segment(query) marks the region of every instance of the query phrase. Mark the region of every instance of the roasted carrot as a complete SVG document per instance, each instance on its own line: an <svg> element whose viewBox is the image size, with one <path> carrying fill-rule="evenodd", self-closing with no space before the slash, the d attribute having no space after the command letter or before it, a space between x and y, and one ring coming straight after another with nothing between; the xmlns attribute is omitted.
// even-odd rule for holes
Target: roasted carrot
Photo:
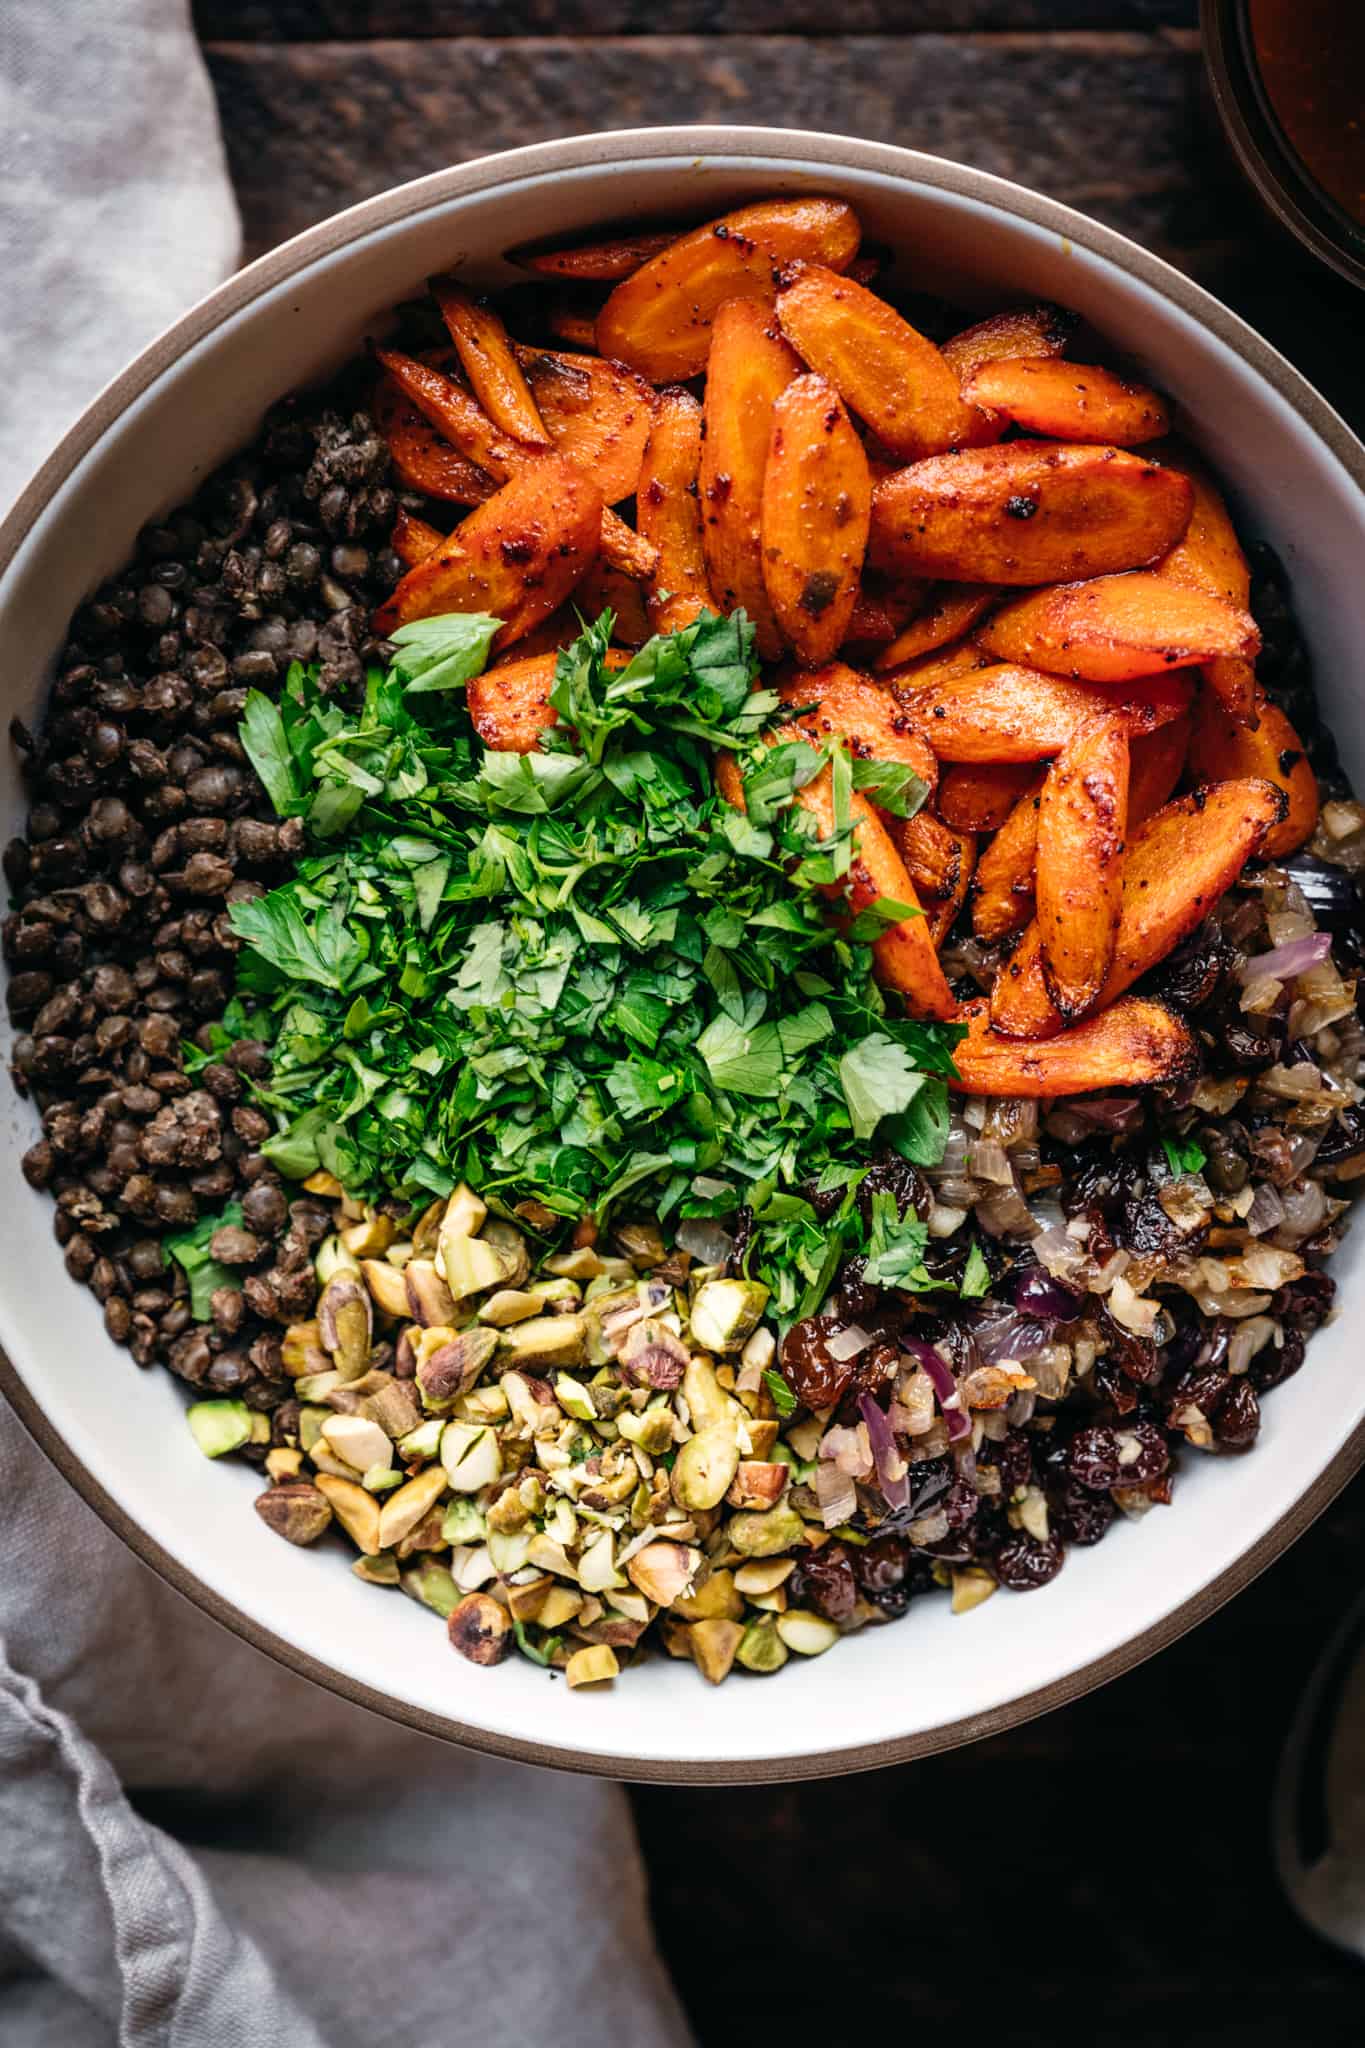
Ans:
<svg viewBox="0 0 1365 2048"><path fill-rule="evenodd" d="M578 462L596 482L609 506L635 494L642 455L653 417L655 394L647 382L623 366L592 355L537 349L517 344L514 353L557 452Z"/></svg>
<svg viewBox="0 0 1365 2048"><path fill-rule="evenodd" d="M906 624L894 640L877 657L874 666L879 670L901 669L910 661L951 644L970 632L1001 594L996 586L938 584L926 607Z"/></svg>
<svg viewBox="0 0 1365 2048"><path fill-rule="evenodd" d="M759 654L775 660L783 645L763 576L761 533L763 489L775 400L801 370L798 361L778 331L770 307L750 299L732 299L715 310L704 402L704 431L699 474L704 556L710 589L723 613L742 607L755 624Z"/></svg>
<svg viewBox="0 0 1365 2048"><path fill-rule="evenodd" d="M982 852L977 865L972 920L974 933L986 943L996 943L1028 925L1035 912L1034 882L1038 826L1043 779L1035 776L1018 798L1013 809Z"/></svg>
<svg viewBox="0 0 1365 2048"><path fill-rule="evenodd" d="M382 374L377 380L372 402L377 426L388 449L399 484L428 496L467 506L483 502L497 487L498 479L476 465L446 441L390 377Z"/></svg>
<svg viewBox="0 0 1365 2048"><path fill-rule="evenodd" d="M648 598L649 617L657 632L680 630L713 605L705 565L698 479L701 453L702 408L687 390L674 387L661 392L642 460L637 490L637 519L640 532L656 549L658 561L654 587Z"/></svg>
<svg viewBox="0 0 1365 2048"><path fill-rule="evenodd" d="M544 308L543 319L545 329L557 339L578 353L596 353L596 316L600 306L600 299L587 300L577 295L561 294L552 298Z"/></svg>
<svg viewBox="0 0 1365 2048"><path fill-rule="evenodd" d="M1067 363L1054 356L998 358L977 368L963 381L962 394L967 404L1001 414L1028 432L1063 440L1132 447L1166 432L1170 419L1162 398L1146 386L1130 382L1098 366Z"/></svg>
<svg viewBox="0 0 1365 2048"><path fill-rule="evenodd" d="M892 641L924 607L931 586L922 579L894 579L866 570L860 582L847 637L849 642L873 645Z"/></svg>
<svg viewBox="0 0 1365 2048"><path fill-rule="evenodd" d="M706 365L710 326L718 307L727 300L747 297L771 306L776 296L775 271L796 260L809 260L841 272L856 254L861 229L851 208L841 201L821 197L759 202L684 234L615 287L597 319L597 343L602 355L629 364L656 383L680 381L699 374Z"/></svg>
<svg viewBox="0 0 1365 2048"><path fill-rule="evenodd" d="M1044 783L1037 818L1035 897L1044 976L1059 1011L1072 1022L1092 1009L1109 975L1116 949L1123 893L1124 846L1129 795L1129 744L1123 719L1099 715L1080 728L1053 763Z"/></svg>
<svg viewBox="0 0 1365 2048"><path fill-rule="evenodd" d="M1143 452L1184 472L1193 486L1194 502L1190 524L1182 540L1156 565L1156 572L1184 586L1207 592L1244 611L1249 607L1251 573L1222 494L1201 462L1180 442L1171 440L1151 446ZM1248 659L1227 655L1207 663L1204 677L1230 717L1241 725L1255 722L1257 694L1254 668Z"/></svg>
<svg viewBox="0 0 1365 2048"><path fill-rule="evenodd" d="M487 747L498 752L531 753L538 749L542 733L559 722L549 699L556 675L557 651L548 650L523 658L505 661L474 677L467 686L467 707L476 732ZM614 648L607 652L606 665L610 668L625 667L632 656L625 650Z"/></svg>
<svg viewBox="0 0 1365 2048"><path fill-rule="evenodd" d="M1201 664L1221 656L1251 657L1259 650L1260 635L1251 616L1204 591L1181 585L1154 573L1140 571L1046 588L1009 602L982 624L975 637L999 658L1094 682L1128 682L1149 674Z"/></svg>
<svg viewBox="0 0 1365 2048"><path fill-rule="evenodd" d="M1197 702L1188 759L1191 775L1211 780L1253 776L1274 784L1283 794L1287 806L1283 818L1268 830L1262 849L1267 858L1281 858L1311 838L1319 817L1318 785L1302 741L1286 715L1262 693L1255 702L1257 722L1254 729L1229 717L1222 701L1206 688Z"/></svg>
<svg viewBox="0 0 1365 2048"><path fill-rule="evenodd" d="M941 778L936 809L948 825L966 833L994 832L1003 826L1024 790L1033 786L1037 779L1032 764L980 764L962 763L950 765Z"/></svg>
<svg viewBox="0 0 1365 2048"><path fill-rule="evenodd" d="M793 280L778 294L777 313L784 333L808 366L826 379L889 451L911 461L971 441L976 421L960 394L959 380L939 349L882 299L862 285L816 263L797 266Z"/></svg>
<svg viewBox="0 0 1365 2048"><path fill-rule="evenodd" d="M410 621L444 612L469 611L488 613L505 621L494 645L505 647L555 610L578 581L597 551L602 509L601 494L577 466L560 457L543 457L533 468L518 474L461 523L433 554L408 573L375 616L375 631L382 634Z"/></svg>
<svg viewBox="0 0 1365 2048"><path fill-rule="evenodd" d="M1098 999L1104 1009L1176 946L1201 922L1263 844L1267 834L1284 815L1284 792L1261 778L1249 778L1209 785L1169 804L1131 833L1125 856L1122 907L1113 962ZM1039 925L1034 922L997 978L990 1002L993 1027L1011 1037L1044 1038L1059 1032L1065 1021L1050 996L1043 971Z"/></svg>
<svg viewBox="0 0 1365 2048"><path fill-rule="evenodd" d="M995 666L994 658L969 637L946 648L913 658L897 666L894 671L879 672L878 680L895 691L898 697L908 699L915 693L931 689L951 679L973 671Z"/></svg>
<svg viewBox="0 0 1365 2048"><path fill-rule="evenodd" d="M608 607L613 614L612 641L628 648L638 648L650 638L654 629L648 617L645 594L639 582L610 565L600 554L575 587L571 604L587 620L594 620Z"/></svg>
<svg viewBox="0 0 1365 2048"><path fill-rule="evenodd" d="M1191 721L1187 713L1130 742L1129 827L1135 827L1166 804L1178 784L1185 762L1191 728Z"/></svg>
<svg viewBox="0 0 1365 2048"><path fill-rule="evenodd" d="M376 346L374 356L417 410L470 462L501 482L514 470L537 458L537 451L528 449L498 427L464 386L438 366L392 349Z"/></svg>
<svg viewBox="0 0 1365 2048"><path fill-rule="evenodd" d="M616 283L628 277L679 239L686 231L680 228L623 232L618 236L555 247L532 246L508 252L509 260L542 275L574 282Z"/></svg>
<svg viewBox="0 0 1365 2048"><path fill-rule="evenodd" d="M910 767L931 791L937 779L937 763L926 740L912 728L894 694L842 663L837 661L819 670L794 674L779 685L780 695L788 706L809 706L798 722L817 743L835 740L844 742L856 758L892 761Z"/></svg>
<svg viewBox="0 0 1365 2048"><path fill-rule="evenodd" d="M940 761L1021 762L1041 759L1060 751L1072 738L1081 722L1098 711L1115 711L1123 716L1130 739L1179 716L1189 704L1190 686L1181 674L1153 676L1136 685L1081 684L1014 665L995 665L950 676L932 688L898 689L907 723L925 737Z"/></svg>
<svg viewBox="0 0 1365 2048"><path fill-rule="evenodd" d="M802 664L813 669L830 660L847 635L858 590L870 518L871 484L864 448L837 393L821 375L807 374L792 381L775 400L761 502L761 561L766 590L778 627Z"/></svg>
<svg viewBox="0 0 1365 2048"><path fill-rule="evenodd" d="M937 951L950 931L968 894L976 861L976 840L972 835L955 831L926 809L922 809L909 819L887 818L885 822L925 910L933 944Z"/></svg>
<svg viewBox="0 0 1365 2048"><path fill-rule="evenodd" d="M870 555L875 567L963 582L1021 585L1058 582L1138 568L1168 552L1187 526L1193 494L1188 481L1174 472L1114 448L1023 440L927 458L878 483L874 491Z"/></svg>
<svg viewBox="0 0 1365 2048"><path fill-rule="evenodd" d="M441 544L445 537L440 530L428 522L400 507L396 515L390 538L390 546L407 568L412 568L432 554Z"/></svg>
<svg viewBox="0 0 1365 2048"><path fill-rule="evenodd" d="M943 344L943 355L963 382L985 364L1017 357L1038 358L1063 354L1078 323L1078 316L1060 307L1046 302L990 316L962 331Z"/></svg>
<svg viewBox="0 0 1365 2048"><path fill-rule="evenodd" d="M552 442L513 350L502 318L450 277L433 278L430 287L471 386L480 406L503 432L530 446L548 449Z"/></svg>
<svg viewBox="0 0 1365 2048"><path fill-rule="evenodd" d="M1187 1025L1159 1003L1130 996L1044 1043L1027 1044L992 1031L985 1002L967 1005L960 1014L970 1034L953 1052L960 1090L967 1094L1006 1097L1053 1098L1092 1091L1176 1082L1197 1073L1200 1061L1197 1044Z"/></svg>

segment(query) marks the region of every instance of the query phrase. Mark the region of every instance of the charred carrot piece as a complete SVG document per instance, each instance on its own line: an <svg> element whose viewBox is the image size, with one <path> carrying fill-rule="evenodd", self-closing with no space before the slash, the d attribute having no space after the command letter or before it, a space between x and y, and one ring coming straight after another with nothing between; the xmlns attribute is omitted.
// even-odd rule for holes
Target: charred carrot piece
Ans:
<svg viewBox="0 0 1365 2048"><path fill-rule="evenodd" d="M572 282L615 283L627 278L669 247L687 231L678 227L624 233L584 243L580 242L557 247L531 247L509 252L509 260L543 275Z"/></svg>
<svg viewBox="0 0 1365 2048"><path fill-rule="evenodd" d="M377 380L372 403L379 432L389 450L397 479L404 487L435 498L470 507L485 501L497 487L498 479L472 462L445 440L390 377L382 374Z"/></svg>
<svg viewBox="0 0 1365 2048"><path fill-rule="evenodd" d="M1123 895L1123 865L1129 789L1129 744L1123 720L1101 715L1084 725L1056 758L1044 782L1037 818L1035 897L1044 977L1061 1014L1073 1022L1092 1009L1107 979L1115 956Z"/></svg>
<svg viewBox="0 0 1365 2048"><path fill-rule="evenodd" d="M1099 366L1063 362L1054 356L1000 358L976 368L962 383L962 396L968 404L999 414L1030 433L1068 441L1097 442L1126 447L1141 444L1167 431L1170 416L1161 397L1148 387L1128 381Z"/></svg>
<svg viewBox="0 0 1365 2048"><path fill-rule="evenodd" d="M953 830L925 808L909 819L886 818L887 828L897 846L924 908L935 950L939 950L966 900L976 863L976 840L972 835Z"/></svg>
<svg viewBox="0 0 1365 2048"><path fill-rule="evenodd" d="M1130 740L1184 714L1192 695L1189 684L1180 673L1148 677L1135 684L1109 686L1074 682L1015 665L1002 664L949 676L933 688L897 689L907 722L926 739L940 761L1021 763L1055 755L1073 738L1081 723L1098 712L1116 712L1123 717Z"/></svg>
<svg viewBox="0 0 1365 2048"><path fill-rule="evenodd" d="M1189 448L1177 441L1166 441L1147 448L1144 453L1183 472L1191 483L1194 495L1192 517L1183 539L1156 565L1156 572L1186 587L1205 591L1246 612L1250 597L1251 571L1223 497L1206 469ZM1225 655L1207 663L1204 677L1232 720L1239 724L1255 724L1258 696L1254 667L1249 659Z"/></svg>
<svg viewBox="0 0 1365 2048"><path fill-rule="evenodd" d="M390 546L407 568L412 568L432 554L443 542L445 535L435 526L400 507L397 513L390 537Z"/></svg>
<svg viewBox="0 0 1365 2048"><path fill-rule="evenodd" d="M808 706L799 719L802 727L820 745L834 739L845 743L855 757L896 762L911 768L932 792L937 779L937 764L928 742L912 727L893 693L839 661L818 670L793 674L778 686L783 702L790 706Z"/></svg>
<svg viewBox="0 0 1365 2048"><path fill-rule="evenodd" d="M673 387L661 393L642 459L637 492L637 518L641 535L656 548L655 586L648 598L649 616L656 632L681 630L713 603L706 574L698 480L701 452L702 410L698 401L684 389Z"/></svg>
<svg viewBox="0 0 1365 2048"><path fill-rule="evenodd" d="M1134 828L1166 804L1175 790L1185 764L1192 723L1187 714L1182 716L1130 742L1129 826Z"/></svg>
<svg viewBox="0 0 1365 2048"><path fill-rule="evenodd" d="M1259 651L1260 636L1251 615L1202 590L1187 587L1151 572L1134 572L1043 589L1005 605L980 626L976 638L999 658L1088 681L1125 682L1154 673L1202 664L1222 656L1248 659Z"/></svg>
<svg viewBox="0 0 1365 2048"><path fill-rule="evenodd" d="M1286 806L1284 817L1267 831L1262 851L1267 858L1278 859L1302 845L1315 832L1319 814L1319 786L1301 738L1285 714L1261 693L1255 703L1257 722L1253 728L1229 716L1224 702L1209 686L1199 696L1189 750L1189 766L1192 776L1210 780L1258 776L1282 791Z"/></svg>
<svg viewBox="0 0 1365 2048"><path fill-rule="evenodd" d="M542 733L559 722L549 699L556 673L558 650L550 649L522 658L502 661L471 680L467 687L467 707L476 732L487 748L500 752L530 753L538 750ZM607 652L606 667L619 669L629 664L630 652L615 647Z"/></svg>
<svg viewBox="0 0 1365 2048"><path fill-rule="evenodd" d="M936 809L947 824L962 832L994 832L1003 826L1021 795L1037 781L1031 764L959 764L950 765L940 780Z"/></svg>
<svg viewBox="0 0 1365 2048"><path fill-rule="evenodd" d="M548 449L552 443L513 350L502 318L451 278L437 277L430 287L477 401L499 429L527 445Z"/></svg>
<svg viewBox="0 0 1365 2048"><path fill-rule="evenodd" d="M1034 884L1038 826L1043 778L1033 778L978 860L972 918L974 933L986 943L996 943L1028 925L1035 912Z"/></svg>
<svg viewBox="0 0 1365 2048"><path fill-rule="evenodd" d="M651 385L621 364L603 361L596 356L534 348L518 343L513 351L557 452L578 462L596 482L608 506L635 494L644 448L652 422L656 398Z"/></svg>
<svg viewBox="0 0 1365 2048"><path fill-rule="evenodd" d="M775 400L762 491L760 527L762 572L777 626L803 665L813 669L831 660L849 631L865 554L871 503L871 482L863 446L836 392L821 375L807 374L792 381Z"/></svg>
<svg viewBox="0 0 1365 2048"><path fill-rule="evenodd" d="M959 1013L970 1029L968 1037L953 1052L958 1079L955 1085L966 1094L1008 1097L1051 1098L1101 1090L1177 1082L1199 1071L1199 1050L1189 1027L1159 1003L1127 996L1099 1014L1042 1043L1028 1044L991 1030L986 1003L974 1003Z"/></svg>
<svg viewBox="0 0 1365 2048"><path fill-rule="evenodd" d="M761 531L763 489L775 401L799 373L800 364L777 330L770 307L750 299L733 299L715 309L704 402L704 430L699 477L704 555L709 586L722 613L743 608L755 625L758 651L766 659L776 659L783 645L763 573Z"/></svg>
<svg viewBox="0 0 1365 2048"><path fill-rule="evenodd" d="M861 579L847 636L850 643L890 643L923 611L931 586L922 579L890 579L868 570Z"/></svg>
<svg viewBox="0 0 1365 2048"><path fill-rule="evenodd" d="M936 587L930 602L877 657L874 666L880 671L900 669L912 660L950 645L971 632L1001 595L996 585L977 586L944 584Z"/></svg>

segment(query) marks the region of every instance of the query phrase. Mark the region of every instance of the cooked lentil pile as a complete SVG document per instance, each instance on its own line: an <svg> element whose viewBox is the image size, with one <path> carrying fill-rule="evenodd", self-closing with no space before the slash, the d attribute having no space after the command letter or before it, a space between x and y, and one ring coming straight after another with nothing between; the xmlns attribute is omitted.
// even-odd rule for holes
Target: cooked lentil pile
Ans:
<svg viewBox="0 0 1365 2048"><path fill-rule="evenodd" d="M712 1680L773 1671L945 1589L956 1612L1054 1578L1068 1549L1171 1500L1181 1456L1250 1450L1266 1392L1297 1370L1334 1293L1325 1267L1365 1161L1359 974L1365 949L1365 813L1342 783L1275 564L1257 562L1258 684L1303 735L1324 801L1309 845L1245 869L1195 931L1135 985L1189 1027L1204 1065L1139 1090L1048 1099L949 1093L943 1078L961 1027L892 1015L870 977L877 916L834 939L809 894L845 877L855 791L908 824L926 790L912 769L830 741L834 830L817 840L790 807L815 774L804 742L761 752L740 708L756 675L749 627L662 609L629 715L609 709L607 631L585 633L528 700L540 753L504 752L451 689L479 675L498 621L452 654L437 617L400 656L374 633L403 571L432 558L451 452L381 387L380 415L300 401L275 410L256 445L139 541L136 557L75 618L40 732L16 731L33 795L28 833L5 852L14 1076L43 1119L24 1174L52 1194L68 1271L99 1298L111 1337L187 1382L199 1448L264 1468L257 1513L289 1543L344 1542L362 1579L435 1609L461 1655L491 1665L512 1651L590 1685L656 1643ZM525 1045L548 1027L574 956L555 949L546 876L641 859L619 799L696 857L688 884L599 897L579 919L580 1039L528 1080ZM1002 986L1015 932L982 933L962 875L946 876L933 918L934 971L956 1007ZM746 965L733 912L693 904L697 875L741 877L767 942ZM393 356L399 389L445 419L452 380L419 357ZM725 819L710 787L710 745L741 756L748 812ZM654 792L621 738L631 719L646 738L677 727ZM534 980L548 1008L516 1045L504 1024ZM559 402L553 360L520 350L539 403ZM426 1032L413 1087L384 1065ZM471 855L470 791L498 823ZM652 981L621 966L623 931L648 958ZM514 894L506 938L482 920ZM628 562L634 534L617 519L609 544ZM715 999L706 1032L674 1030Z"/></svg>

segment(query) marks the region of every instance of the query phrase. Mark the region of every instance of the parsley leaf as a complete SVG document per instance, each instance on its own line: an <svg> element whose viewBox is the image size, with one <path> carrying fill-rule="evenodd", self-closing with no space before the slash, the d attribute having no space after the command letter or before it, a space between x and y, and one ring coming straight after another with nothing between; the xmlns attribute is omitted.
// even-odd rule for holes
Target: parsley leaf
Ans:
<svg viewBox="0 0 1365 2048"><path fill-rule="evenodd" d="M898 1212L895 1198L888 1190L874 1192L871 1201L871 1225L863 1277L869 1284L895 1288L929 1287L934 1284L923 1265L923 1255L927 1242L927 1225L909 1208L903 1217Z"/></svg>
<svg viewBox="0 0 1365 2048"><path fill-rule="evenodd" d="M917 1072L905 1048L883 1033L873 1033L857 1042L839 1061L839 1076L856 1138L869 1139L884 1116L896 1115L906 1110L924 1085L925 1075Z"/></svg>
<svg viewBox="0 0 1365 2048"><path fill-rule="evenodd" d="M929 794L929 786L908 765L886 761L854 759L852 766L853 788L868 795L869 799L882 810L901 818L911 818L921 809Z"/></svg>
<svg viewBox="0 0 1365 2048"><path fill-rule="evenodd" d="M185 1272L189 1283L191 1312L196 1321L209 1321L212 1315L211 1296L217 1290L226 1286L240 1291L242 1282L240 1273L214 1260L209 1249L211 1239L220 1228L227 1226L241 1227L244 1213L236 1202L227 1205L220 1215L201 1217L190 1230L168 1236L163 1240L164 1248Z"/></svg>
<svg viewBox="0 0 1365 2048"><path fill-rule="evenodd" d="M960 1295L965 1298L979 1298L988 1292L990 1285L990 1273L979 1245L974 1241L970 1249L959 1287Z"/></svg>
<svg viewBox="0 0 1365 2048"><path fill-rule="evenodd" d="M1193 1138L1163 1136L1162 1143L1171 1172L1177 1176L1187 1173L1193 1174L1200 1172L1206 1162L1207 1155Z"/></svg>
<svg viewBox="0 0 1365 2048"><path fill-rule="evenodd" d="M396 630L389 638L398 651L391 668L409 696L459 689L484 670L493 638L503 623L493 616L472 613L443 615L414 621Z"/></svg>
<svg viewBox="0 0 1365 2048"><path fill-rule="evenodd" d="M763 1381L780 1416L785 1419L794 1413L798 1404L796 1395L782 1372L776 1368L768 1368L762 1374Z"/></svg>

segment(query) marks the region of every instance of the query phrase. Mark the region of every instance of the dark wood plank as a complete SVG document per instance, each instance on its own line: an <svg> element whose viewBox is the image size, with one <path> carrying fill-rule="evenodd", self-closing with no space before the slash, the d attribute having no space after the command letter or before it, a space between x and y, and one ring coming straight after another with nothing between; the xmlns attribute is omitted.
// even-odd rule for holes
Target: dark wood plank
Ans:
<svg viewBox="0 0 1365 2048"><path fill-rule="evenodd" d="M790 37L643 38L582 45L569 40L255 44L211 44L207 51L252 254L345 204L443 164L546 137L674 121L741 121L848 132L917 146L1016 179L1080 207L1195 269L1233 230L1210 191L1200 134L1197 43L1180 34L802 39Z"/></svg>
<svg viewBox="0 0 1365 2048"><path fill-rule="evenodd" d="M1171 2041L1279 2048L1286 2038L1317 2048L1359 2039L1359 1967L1311 1938L1281 1899L1267 1855L1268 1803L1276 1759L1298 1692L1358 1574L1365 1543L1364 1476L1283 1561L1201 1630L1102 1692L1016 1732L956 1753L861 1779L757 1791L637 1789L632 1795L652 1878L656 1925L703 2048L754 2038L843 2042L876 2037L1004 2040L1013 2048L1044 2048L1100 2025L1108 2048L1163 2048ZM1064 1581L1039 1597L1065 1598Z"/></svg>
<svg viewBox="0 0 1365 2048"><path fill-rule="evenodd" d="M740 22L746 33L828 34L834 19L841 34L1145 28L1195 26L1198 0L842 0L834 15L827 0L751 0L738 12L731 0L523 0L511 6L504 0L195 0L194 16L204 40L332 40L395 37L405 38L726 34Z"/></svg>

